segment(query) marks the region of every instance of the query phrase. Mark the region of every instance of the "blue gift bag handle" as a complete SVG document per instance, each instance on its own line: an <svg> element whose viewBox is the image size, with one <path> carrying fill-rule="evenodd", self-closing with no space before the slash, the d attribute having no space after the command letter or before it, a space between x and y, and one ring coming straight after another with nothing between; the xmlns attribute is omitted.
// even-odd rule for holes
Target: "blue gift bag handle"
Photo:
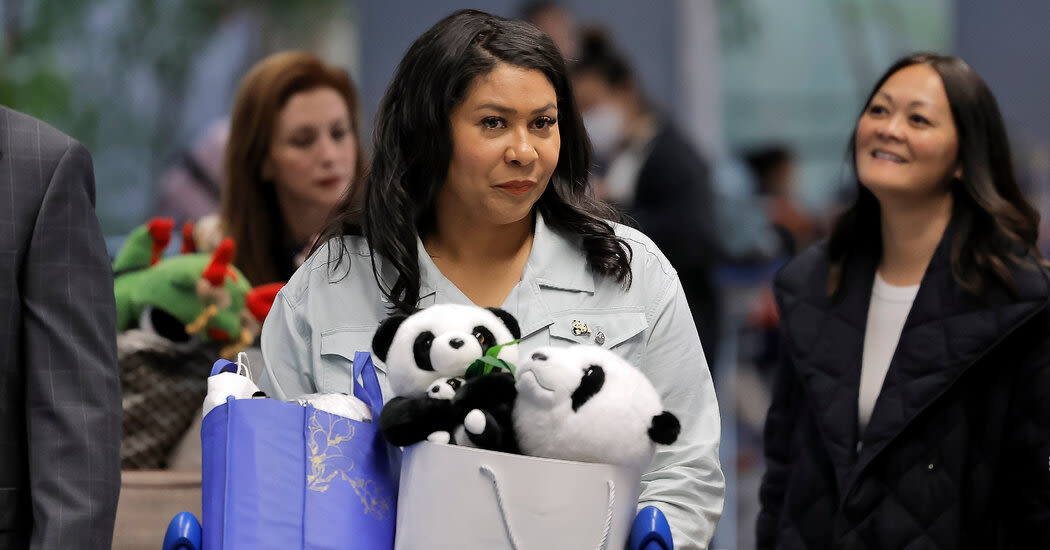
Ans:
<svg viewBox="0 0 1050 550"><path fill-rule="evenodd" d="M383 405L382 393L370 352L359 351L355 353L353 364L353 394L367 404L372 413L374 418L378 418Z"/></svg>
<svg viewBox="0 0 1050 550"><path fill-rule="evenodd" d="M237 363L224 359L218 359L213 365L210 375L214 376L223 372L231 372L235 373L238 371L238 367Z"/></svg>
<svg viewBox="0 0 1050 550"><path fill-rule="evenodd" d="M242 375L252 379L251 373L247 363L247 357L244 352L240 352L237 357L237 361L231 361L219 358L213 365L210 375L214 376L224 372L229 372Z"/></svg>

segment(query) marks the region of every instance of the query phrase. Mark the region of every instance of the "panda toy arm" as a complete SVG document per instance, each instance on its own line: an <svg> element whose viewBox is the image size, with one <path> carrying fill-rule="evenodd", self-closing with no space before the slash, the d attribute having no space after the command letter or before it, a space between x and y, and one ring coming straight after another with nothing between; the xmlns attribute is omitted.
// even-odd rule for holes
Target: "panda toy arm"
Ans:
<svg viewBox="0 0 1050 550"><path fill-rule="evenodd" d="M512 415L513 405L517 394L514 376L508 373L494 373L473 378L467 381L454 397L453 402L463 421L462 430L457 429L457 443L486 449L512 453L519 452L513 426ZM464 437L470 441L463 441Z"/></svg>
<svg viewBox="0 0 1050 550"><path fill-rule="evenodd" d="M650 437L655 443L667 445L671 444L675 442L681 430L681 426L679 420L671 412L664 411L653 417L648 433Z"/></svg>
<svg viewBox="0 0 1050 550"><path fill-rule="evenodd" d="M428 439L435 432L450 431L458 425L457 416L451 400L425 397L403 397L399 396L391 399L382 409L379 420L380 431L391 444L404 447Z"/></svg>
<svg viewBox="0 0 1050 550"><path fill-rule="evenodd" d="M453 402L461 409L508 409L512 407L517 394L514 377L509 373L502 372L479 376L466 381L453 398Z"/></svg>

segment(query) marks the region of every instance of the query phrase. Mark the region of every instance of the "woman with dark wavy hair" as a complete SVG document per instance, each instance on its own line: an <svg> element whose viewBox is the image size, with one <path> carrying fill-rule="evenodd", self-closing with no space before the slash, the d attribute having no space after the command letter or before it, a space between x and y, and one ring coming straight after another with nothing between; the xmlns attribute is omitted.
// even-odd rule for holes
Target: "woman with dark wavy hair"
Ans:
<svg viewBox="0 0 1050 550"><path fill-rule="evenodd" d="M368 349L376 327L391 311L411 312L438 302L502 307L520 322L522 354L542 346L588 342L613 349L642 370L660 390L664 406L683 422L677 443L661 448L643 480L642 504L656 504L668 516L678 549L707 546L722 508L724 481L718 462L719 420L713 387L700 342L675 271L647 236L611 221L614 212L589 196L590 150L562 59L551 39L530 24L463 9L442 20L415 40L399 65L377 113L372 164L363 184L355 187L337 210L319 247L278 296L264 326L262 343L267 369L260 385L272 396L286 398L315 391L344 392L350 387L353 352Z"/></svg>
<svg viewBox="0 0 1050 550"><path fill-rule="evenodd" d="M901 58L878 80L857 123L849 148L859 196L836 224L826 244L815 245L782 269L774 283L784 331L785 354L765 428L767 471L761 487L758 548L1050 548L1050 402L1045 396L1050 383L1050 274L1036 245L1039 216L1021 194L1013 173L1007 134L994 96L976 72L958 58L924 53Z"/></svg>

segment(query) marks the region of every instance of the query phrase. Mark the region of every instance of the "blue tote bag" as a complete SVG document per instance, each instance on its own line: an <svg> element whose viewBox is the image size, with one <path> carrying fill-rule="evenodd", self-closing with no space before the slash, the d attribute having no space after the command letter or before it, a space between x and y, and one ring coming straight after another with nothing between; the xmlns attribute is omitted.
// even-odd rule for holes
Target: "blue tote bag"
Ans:
<svg viewBox="0 0 1050 550"><path fill-rule="evenodd" d="M271 399L229 399L209 412L202 421L203 550L387 550L393 548L401 451L385 442L377 427L382 398L371 357L367 352L358 352L353 360L354 395L369 405L374 423L359 422L310 407Z"/></svg>

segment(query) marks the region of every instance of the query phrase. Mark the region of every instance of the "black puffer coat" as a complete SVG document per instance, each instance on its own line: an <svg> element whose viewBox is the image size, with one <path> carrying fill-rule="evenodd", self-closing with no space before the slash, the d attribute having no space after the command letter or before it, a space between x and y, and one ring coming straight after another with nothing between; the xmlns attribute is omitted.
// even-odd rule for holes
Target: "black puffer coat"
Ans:
<svg viewBox="0 0 1050 550"><path fill-rule="evenodd" d="M936 252L920 286L866 431L858 435L857 407L863 340L875 268L875 258L857 259L844 271L841 296L836 301L826 296L827 264L822 244L808 250L782 269L774 283L785 339L785 358L777 381L765 431L767 470L761 489L761 510L757 527L759 549L941 549L1050 548L1050 274L1034 261L1014 270L1018 289L1015 296L997 286L982 301L963 292L952 278L947 236Z"/></svg>

